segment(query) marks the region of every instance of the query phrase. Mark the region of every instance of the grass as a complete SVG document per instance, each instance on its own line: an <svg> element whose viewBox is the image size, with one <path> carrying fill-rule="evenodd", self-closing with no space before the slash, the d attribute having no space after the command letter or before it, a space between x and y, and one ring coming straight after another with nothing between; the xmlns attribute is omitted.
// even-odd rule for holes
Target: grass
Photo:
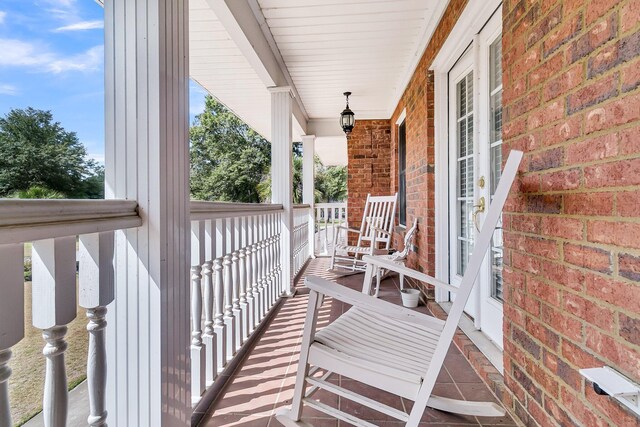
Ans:
<svg viewBox="0 0 640 427"><path fill-rule="evenodd" d="M9 390L12 418L15 425L20 426L41 411L44 386L45 359L41 352L45 343L42 337L42 331L33 327L31 320L31 282L25 282L25 336L22 341L12 348L13 356L9 363L13 373L9 380ZM86 330L87 321L85 309L78 307L76 319L69 323L66 338L69 347L65 353L65 364L67 371L67 378L70 390L86 378L86 364L88 345L88 334ZM25 244L25 257L27 249Z"/></svg>

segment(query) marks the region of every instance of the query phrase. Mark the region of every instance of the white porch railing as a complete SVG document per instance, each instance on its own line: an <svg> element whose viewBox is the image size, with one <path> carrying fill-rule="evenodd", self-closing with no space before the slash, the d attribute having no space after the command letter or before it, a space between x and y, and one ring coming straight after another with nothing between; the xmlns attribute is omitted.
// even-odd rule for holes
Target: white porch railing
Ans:
<svg viewBox="0 0 640 427"><path fill-rule="evenodd" d="M335 227L338 225L345 225L347 221L347 206L345 202L339 203L321 203L315 204L315 221L316 225L315 242L316 253L319 255L330 255L333 249L335 234Z"/></svg>
<svg viewBox="0 0 640 427"><path fill-rule="evenodd" d="M138 227L142 224L135 201L0 200L0 287L2 291L0 302L0 427L12 426L8 390L11 350L24 336L24 242L33 242L33 325L43 331L46 372L43 406L45 426L65 426L69 406L64 358L66 325L76 317L76 303L87 309L89 340L87 375L90 405L89 425L105 425L107 416L106 409L107 348L105 338L107 305L114 301L114 230ZM196 403L234 357L279 298L289 281L282 278L280 226L283 209L280 205L191 202L191 380L192 402ZM299 206L294 211L293 271L298 272L309 258L308 225L309 206ZM76 301L76 257L78 261L78 301Z"/></svg>
<svg viewBox="0 0 640 427"><path fill-rule="evenodd" d="M295 278L296 277L310 257L309 232L310 213L309 212L311 208L309 205L295 205L293 223L294 227L293 240L293 267L292 271Z"/></svg>
<svg viewBox="0 0 640 427"><path fill-rule="evenodd" d="M114 231L142 225L135 201L102 200L98 201L63 200L0 200L0 287L2 291L0 298L0 427L12 426L7 383L11 373L9 365L12 347L24 338L24 243L32 241L32 319L34 327L41 329L45 344L43 354L46 360L43 406L44 423L48 426L65 426L67 417L68 405L67 377L64 356L67 345L65 338L68 323L76 318L76 303L87 310L89 339L87 377L90 406L89 425L105 425L106 419L105 389L106 385L106 357L105 334L107 305L114 300L113 263ZM78 292L76 300L76 244L78 244Z"/></svg>

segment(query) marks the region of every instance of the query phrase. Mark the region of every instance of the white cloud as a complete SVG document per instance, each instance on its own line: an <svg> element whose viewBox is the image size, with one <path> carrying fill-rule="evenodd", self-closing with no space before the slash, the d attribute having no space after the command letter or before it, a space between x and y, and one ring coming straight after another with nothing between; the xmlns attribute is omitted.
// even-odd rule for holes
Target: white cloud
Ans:
<svg viewBox="0 0 640 427"><path fill-rule="evenodd" d="M0 94L7 95L17 95L18 93L18 88L15 86L8 84L4 84L0 83Z"/></svg>
<svg viewBox="0 0 640 427"><path fill-rule="evenodd" d="M58 28L53 31L57 32L81 31L97 29L101 29L105 26L102 20L94 20L92 21L82 21L71 24Z"/></svg>
<svg viewBox="0 0 640 427"><path fill-rule="evenodd" d="M33 71L60 73L68 71L89 71L96 70L102 64L103 58L103 45L96 46L82 53L70 56L62 56L49 51L43 46L37 46L36 44L15 39L0 39L0 52L4 52L0 57L0 66L16 66L29 67Z"/></svg>
<svg viewBox="0 0 640 427"><path fill-rule="evenodd" d="M105 157L104 153L100 154L96 153L90 153L86 156L90 159L91 159L104 166L105 161Z"/></svg>
<svg viewBox="0 0 640 427"><path fill-rule="evenodd" d="M7 13L3 11L0 11L0 24L3 24L6 17Z"/></svg>

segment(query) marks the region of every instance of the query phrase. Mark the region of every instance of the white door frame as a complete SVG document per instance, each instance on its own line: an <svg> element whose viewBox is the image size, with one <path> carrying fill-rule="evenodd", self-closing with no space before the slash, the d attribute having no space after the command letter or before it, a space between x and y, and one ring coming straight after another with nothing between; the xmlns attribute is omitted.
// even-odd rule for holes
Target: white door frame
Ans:
<svg viewBox="0 0 640 427"><path fill-rule="evenodd" d="M469 2L434 60L430 68L434 73L434 107L435 165L435 237L436 255L435 272L436 278L449 283L449 257L440 255L449 253L448 164L448 72L454 65L494 13L502 17L502 0L486 0ZM436 288L436 302L444 302L449 300L449 293Z"/></svg>

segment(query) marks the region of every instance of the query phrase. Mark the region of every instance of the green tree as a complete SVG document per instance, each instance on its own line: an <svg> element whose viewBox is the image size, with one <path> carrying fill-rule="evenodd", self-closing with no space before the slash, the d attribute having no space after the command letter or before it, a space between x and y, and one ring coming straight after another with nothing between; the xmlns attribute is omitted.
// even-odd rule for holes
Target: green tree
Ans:
<svg viewBox="0 0 640 427"><path fill-rule="evenodd" d="M316 189L316 202L341 202L346 200L347 196L347 166L331 166L327 167L321 166L320 171L316 170L316 177L315 181ZM318 201L318 192L320 198Z"/></svg>
<svg viewBox="0 0 640 427"><path fill-rule="evenodd" d="M68 132L59 123L54 121L51 112L28 108L26 109L13 109L0 119L0 197L5 197L20 191L28 190L35 186L73 198L87 198L87 179L94 176L94 163L86 158L86 151L74 132ZM98 187L98 183L94 181L93 186Z"/></svg>
<svg viewBox="0 0 640 427"><path fill-rule="evenodd" d="M21 190L14 192L11 196L12 198L27 199L62 199L65 197L62 193L55 191L49 189L41 186L36 185L29 188L25 190Z"/></svg>
<svg viewBox="0 0 640 427"><path fill-rule="evenodd" d="M205 111L197 116L190 132L191 148L191 194L195 199L217 201L252 202L261 202L258 187L267 171L270 163L270 143L250 128L225 107L210 96L205 99Z"/></svg>

